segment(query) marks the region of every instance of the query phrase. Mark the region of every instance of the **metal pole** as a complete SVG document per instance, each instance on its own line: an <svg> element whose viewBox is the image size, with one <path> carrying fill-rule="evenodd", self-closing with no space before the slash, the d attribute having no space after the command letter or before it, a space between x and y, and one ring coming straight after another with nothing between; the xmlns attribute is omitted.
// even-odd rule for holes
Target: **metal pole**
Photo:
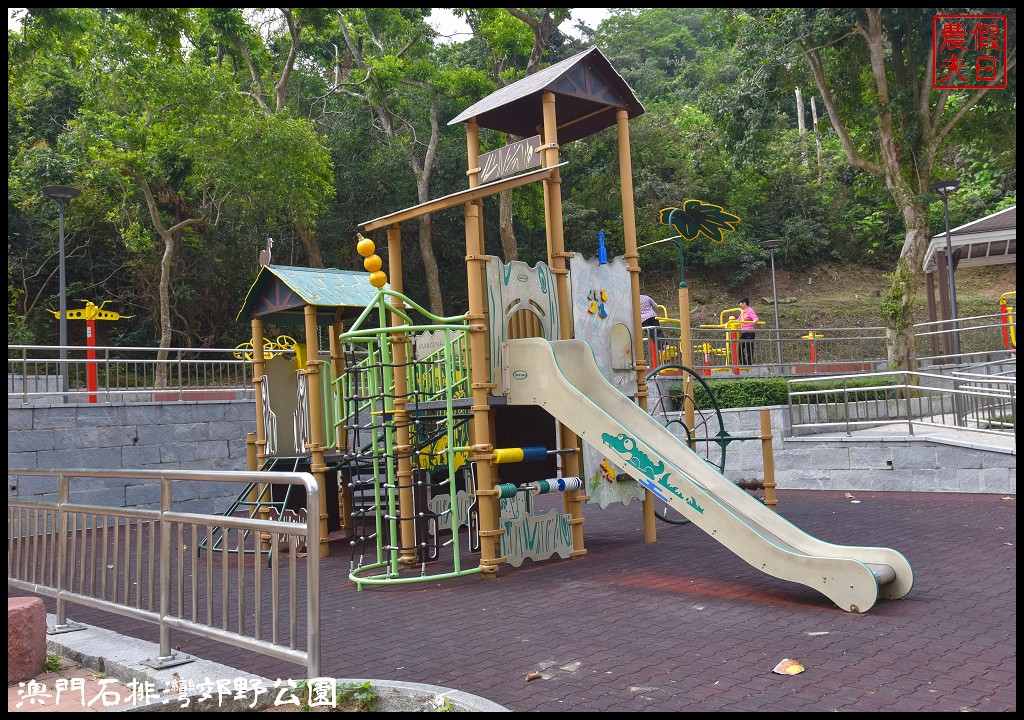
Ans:
<svg viewBox="0 0 1024 720"><path fill-rule="evenodd" d="M775 251L770 249L773 289L773 296L774 312L776 328L776 333L777 355L780 375L782 373L783 365L779 313L776 281L774 255Z"/></svg>
<svg viewBox="0 0 1024 720"><path fill-rule="evenodd" d="M60 360L59 369L62 379L63 404L68 404L69 382L67 372L67 312L65 266L64 215L64 201L58 198L57 202L59 210L59 308L60 312L59 325L59 356Z"/></svg>
<svg viewBox="0 0 1024 720"><path fill-rule="evenodd" d="M956 362L960 363L960 344L958 314L955 285L953 274L953 260L949 214L948 209L948 192L942 192L944 207L946 234L946 258L953 332L953 350Z"/></svg>
<svg viewBox="0 0 1024 720"><path fill-rule="evenodd" d="M59 371L62 377L63 403L68 403L69 382L67 371L67 310L65 264L64 212L65 204L79 195L81 191L76 188L67 186L45 186L41 188L43 195L57 203L59 211L59 303L60 307L59 328Z"/></svg>

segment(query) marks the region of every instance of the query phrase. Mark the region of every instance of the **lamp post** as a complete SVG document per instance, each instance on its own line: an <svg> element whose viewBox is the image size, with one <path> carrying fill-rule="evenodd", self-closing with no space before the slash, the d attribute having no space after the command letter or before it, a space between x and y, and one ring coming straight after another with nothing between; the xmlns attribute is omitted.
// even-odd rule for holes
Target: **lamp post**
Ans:
<svg viewBox="0 0 1024 720"><path fill-rule="evenodd" d="M762 248L770 252L773 293L773 299L775 323L778 365L781 373L782 365L782 351L776 279L774 258L776 250L782 246L782 241L777 239L771 239L759 243Z"/></svg>
<svg viewBox="0 0 1024 720"><path fill-rule="evenodd" d="M958 189L960 183L955 180L946 180L931 184L930 188L939 194L943 201L944 209L946 236L946 252L947 274L949 290L951 318L953 331L952 336L952 349L957 362L959 362L960 350L960 344L958 314L955 286L953 272L953 261L948 204L948 195Z"/></svg>
<svg viewBox="0 0 1024 720"><path fill-rule="evenodd" d="M64 215L64 206L82 192L77 188L65 186L45 186L40 189L44 195L57 203L59 211L59 309L60 313L59 322L59 369L62 379L63 402L68 403L68 391L69 387L67 369L67 310L65 268Z"/></svg>

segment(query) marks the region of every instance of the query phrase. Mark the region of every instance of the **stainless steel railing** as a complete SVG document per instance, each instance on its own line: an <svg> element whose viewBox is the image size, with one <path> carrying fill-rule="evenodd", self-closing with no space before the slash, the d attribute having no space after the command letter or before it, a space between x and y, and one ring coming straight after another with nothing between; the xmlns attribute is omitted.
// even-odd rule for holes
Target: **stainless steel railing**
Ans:
<svg viewBox="0 0 1024 720"><path fill-rule="evenodd" d="M888 368L887 346L884 327L852 327L779 328L759 327L755 333L752 361L748 366L739 364L739 334L735 330L696 327L691 329L691 352L694 369L708 376L741 375L750 367L763 374L784 375L880 371ZM921 367L975 364L1015 354L1015 348L1005 347L1002 315L996 314L960 319L961 353L954 357L944 350L947 339L953 331L946 322L915 324L915 351ZM680 363L681 351L678 321L663 318L661 327L644 329L647 353L656 348L651 367Z"/></svg>
<svg viewBox="0 0 1024 720"><path fill-rule="evenodd" d="M171 630L180 630L307 666L309 678L320 676L320 534L315 511L310 523L304 519L278 520L184 512L174 510L174 487L179 482L225 482L243 485L270 482L304 486L308 507L319 508L319 492L315 478L310 473L224 472L125 470L8 470L9 478L39 477L52 479L52 501L8 499L8 585L56 599L56 631L73 629L67 618L68 602L154 623L160 627L160 667L177 664L183 660L171 644ZM158 509L112 507L88 502L111 481L159 485ZM300 567L305 571L305 582L298 582ZM47 488L38 488L34 498L47 493Z"/></svg>
<svg viewBox="0 0 1024 720"><path fill-rule="evenodd" d="M254 399L251 362L243 349L168 349L169 359L158 362L159 347L67 347L68 392L64 394L58 346L10 345L8 361L8 403L57 403L66 402L114 404L212 399ZM879 327L758 328L750 366L738 365L738 338L727 329L691 328L693 368L710 377L748 374L747 367L760 374L793 376L820 373L868 372L888 369L885 330ZM1005 316L997 314L960 319L961 354L953 358L944 349L951 330L945 321L915 325L915 350L922 368L973 364L1015 355L1015 348L1006 348ZM661 328L644 328L646 353L654 349L652 367L680 363L679 320L664 319ZM167 380L157 388L158 367ZM273 347L266 352L288 352Z"/></svg>
<svg viewBox="0 0 1024 720"><path fill-rule="evenodd" d="M239 349L168 349L168 360L158 360L159 347L96 347L66 346L67 361L59 360L60 346L10 345L8 356L8 398L26 404L37 402L61 402L65 395L68 402L122 404L134 402L150 402L211 399L253 399L252 364ZM68 391L64 392L64 379L61 374L62 365L66 366Z"/></svg>
<svg viewBox="0 0 1024 720"><path fill-rule="evenodd" d="M794 435L838 431L851 435L854 430L887 425L905 426L908 434L913 435L918 427L944 427L1004 435L1015 436L1015 377L975 375L950 375L894 371L890 372L789 379L788 386L790 422Z"/></svg>

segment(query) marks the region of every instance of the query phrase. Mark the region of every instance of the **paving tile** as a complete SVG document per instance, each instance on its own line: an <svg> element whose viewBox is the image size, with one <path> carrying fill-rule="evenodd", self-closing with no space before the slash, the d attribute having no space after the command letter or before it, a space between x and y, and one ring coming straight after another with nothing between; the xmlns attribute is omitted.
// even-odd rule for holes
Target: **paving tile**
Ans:
<svg viewBox="0 0 1024 720"><path fill-rule="evenodd" d="M847 614L811 589L762 574L741 561L694 526L658 526L658 543L643 543L639 505L586 508L586 557L502 567L496 581L472 576L448 582L358 589L347 580L350 551L335 548L321 568L321 675L437 683L481 696L520 712L578 711L881 712L1016 711L1016 496L945 493L858 492L855 506L836 491L780 491L779 511L804 532L832 543L892 547L905 555L915 570L915 586L904 600L879 602L866 614ZM264 677L301 678L304 667L175 631L174 640L186 652ZM71 605L68 614L76 620L156 642L159 632L150 625ZM803 661L805 673L785 677L770 671L785 657ZM12 708L9 687L9 711L50 711L46 706ZM526 682L527 673L540 669L545 679Z"/></svg>

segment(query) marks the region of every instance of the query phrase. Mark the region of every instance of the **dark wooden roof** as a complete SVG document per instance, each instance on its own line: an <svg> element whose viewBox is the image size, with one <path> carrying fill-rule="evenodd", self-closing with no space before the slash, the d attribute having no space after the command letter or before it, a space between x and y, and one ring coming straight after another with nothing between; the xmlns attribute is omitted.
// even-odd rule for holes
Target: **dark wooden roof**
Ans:
<svg viewBox="0 0 1024 720"><path fill-rule="evenodd" d="M447 124L451 125L475 117L480 127L527 137L537 134L543 124L542 95L549 90L556 95L556 119L559 129L558 143L562 144L591 135L616 123L616 109L626 109L630 120L646 112L626 83L596 46L500 89L468 108Z"/></svg>

